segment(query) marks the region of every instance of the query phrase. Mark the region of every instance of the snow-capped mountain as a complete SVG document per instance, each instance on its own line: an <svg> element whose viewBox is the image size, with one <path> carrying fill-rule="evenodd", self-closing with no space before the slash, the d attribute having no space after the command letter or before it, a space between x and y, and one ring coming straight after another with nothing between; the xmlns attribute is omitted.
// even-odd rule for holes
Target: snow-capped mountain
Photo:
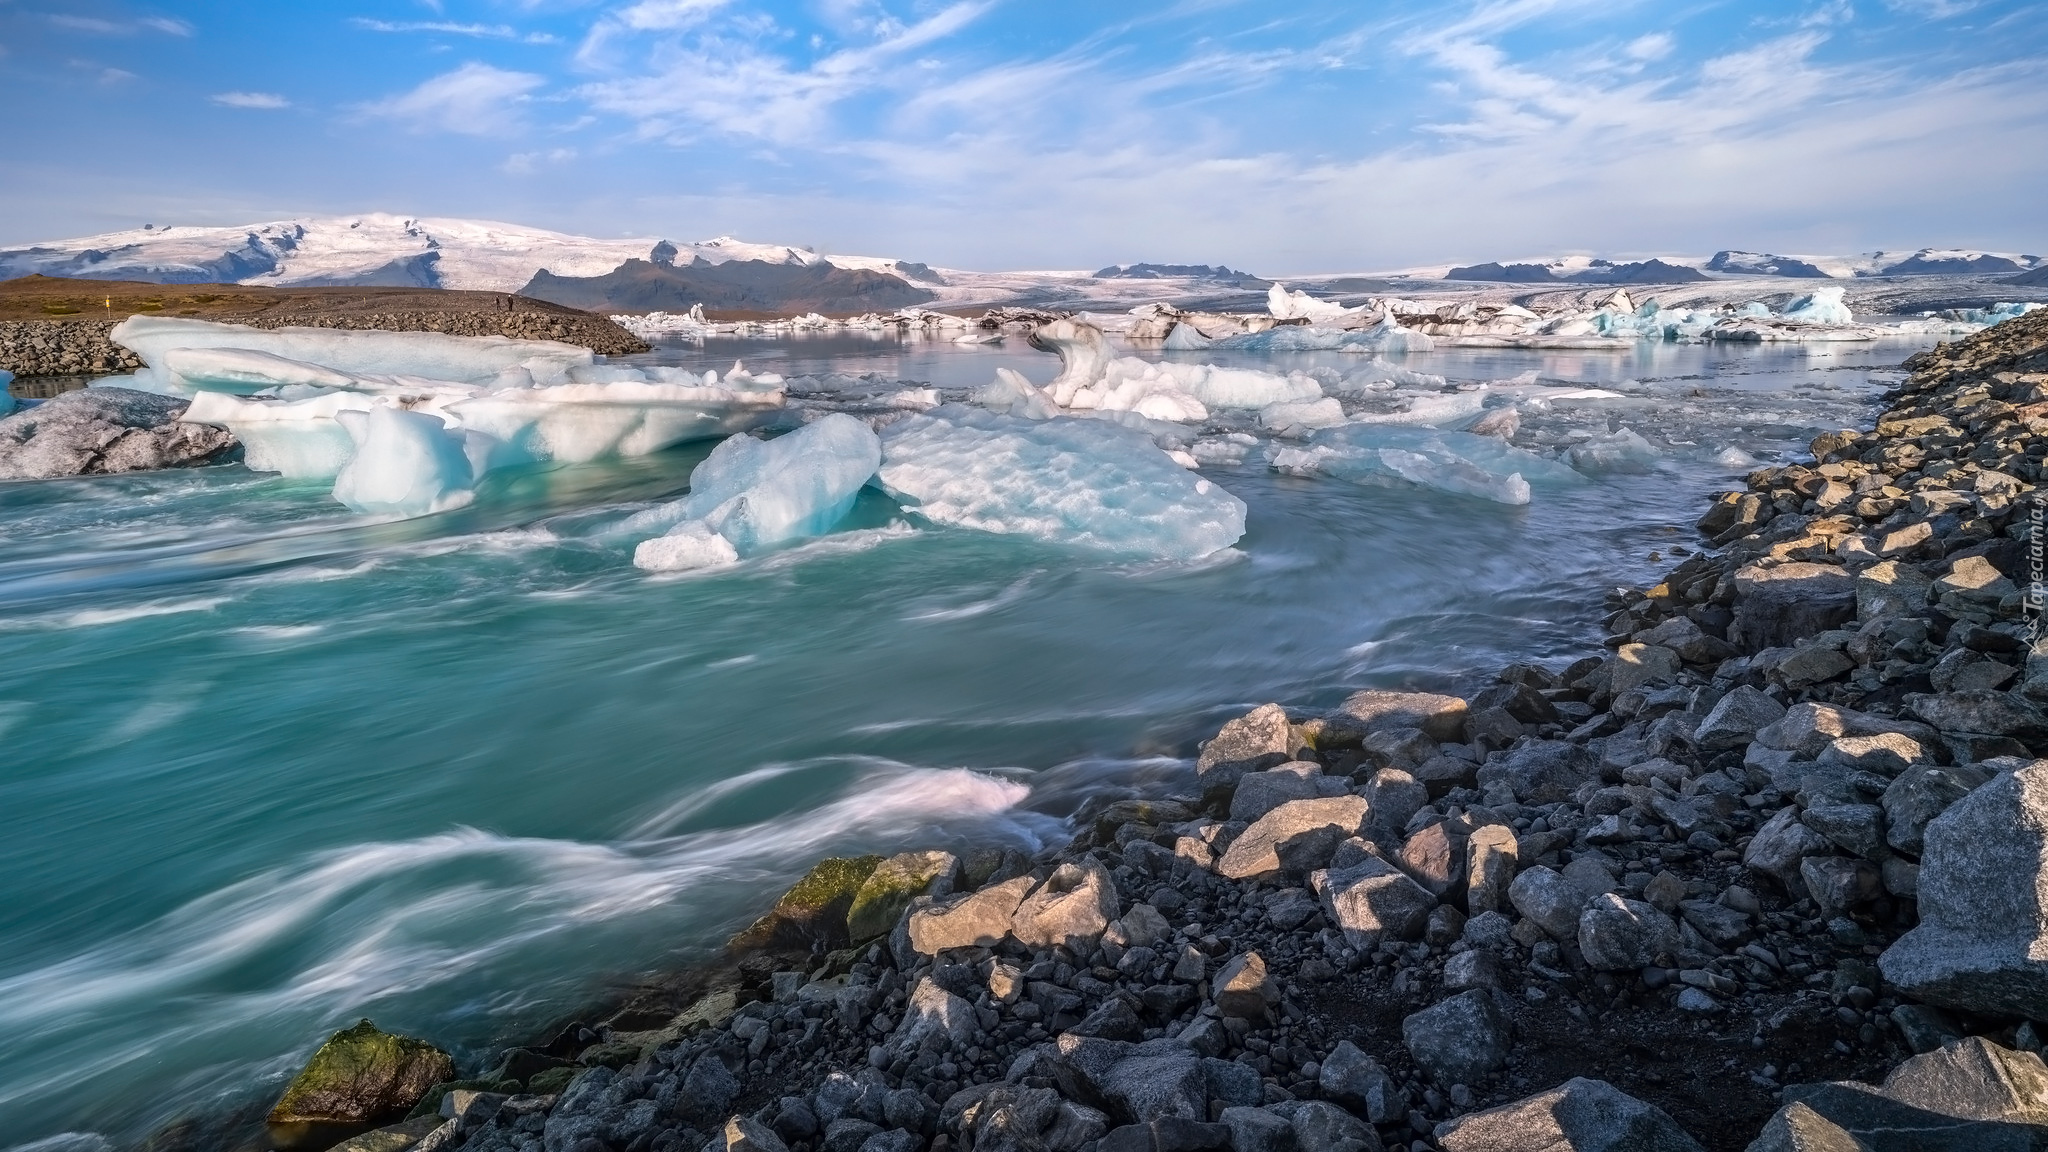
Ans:
<svg viewBox="0 0 2048 1152"><path fill-rule="evenodd" d="M342 217L311 217L234 227L150 227L0 250L0 279L39 273L54 276L180 283L224 282L279 286L410 286L509 292L518 290L544 268L559 276L595 276L610 272L629 259L665 258L677 263L746 261L798 265L831 263L838 267L895 270L888 259L821 255L792 246L748 243L727 236L688 244L653 238L599 239L504 223L446 218L405 217L380 213Z"/></svg>

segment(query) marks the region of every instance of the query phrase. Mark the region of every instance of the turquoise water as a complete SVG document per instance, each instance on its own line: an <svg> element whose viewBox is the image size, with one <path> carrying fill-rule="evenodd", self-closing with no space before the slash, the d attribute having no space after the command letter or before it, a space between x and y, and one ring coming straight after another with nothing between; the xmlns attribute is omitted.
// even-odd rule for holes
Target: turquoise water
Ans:
<svg viewBox="0 0 2048 1152"><path fill-rule="evenodd" d="M1629 399L1529 416L1525 429L1633 427L1660 447L1656 463L1509 507L1440 493L1278 477L1256 462L1204 472L1249 504L1249 534L1230 555L1180 567L915 524L869 492L842 533L709 574L652 579L597 530L681 489L708 443L637 460L492 475L473 507L404 524L364 524L314 488L233 467L0 486L0 1033L0 1142L21 1143L72 1130L131 1140L181 1110L269 1099L323 1033L363 1016L478 1057L636 974L704 955L821 854L995 841L1032 848L1063 836L1060 817L1092 789L1184 777L1193 743L1238 709L1271 699L1326 705L1365 685L1469 686L1508 660L1579 655L1595 634L1604 587L1652 577L1651 551L1688 543L1702 494L1740 479L1714 456L1734 446L1763 459L1792 452L1817 431L1865 420L1884 370L1913 346L1818 349L1644 347L1633 353L1447 353L1408 357L1406 366L1463 380L1502 379L1533 368L1548 382L1606 383ZM698 367L868 371L955 388L984 383L1000 363L1048 380L1053 361L1025 351L841 337L664 348L649 359ZM1358 364L1332 353L1250 363L1279 368Z"/></svg>

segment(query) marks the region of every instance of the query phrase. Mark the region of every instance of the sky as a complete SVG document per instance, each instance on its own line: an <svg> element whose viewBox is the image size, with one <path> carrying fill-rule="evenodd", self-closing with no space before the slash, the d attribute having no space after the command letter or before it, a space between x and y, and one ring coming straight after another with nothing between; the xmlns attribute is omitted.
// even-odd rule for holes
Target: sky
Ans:
<svg viewBox="0 0 2048 1152"><path fill-rule="evenodd" d="M1703 256L1721 248L1824 254L1934 246L2039 252L2048 246L2048 3L1989 0L1491 0L1371 3L1097 0L376 0L278 3L0 0L0 245L164 224L230 224L367 211L504 220L588 235L747 239L979 269L1074 268L1140 261L1223 264L1264 274L1381 269L1563 254Z"/></svg>

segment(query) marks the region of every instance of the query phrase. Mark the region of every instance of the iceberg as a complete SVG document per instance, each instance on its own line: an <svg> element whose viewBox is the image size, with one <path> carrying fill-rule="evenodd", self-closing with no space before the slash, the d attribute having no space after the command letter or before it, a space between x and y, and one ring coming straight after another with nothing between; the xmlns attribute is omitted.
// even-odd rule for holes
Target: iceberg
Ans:
<svg viewBox="0 0 2048 1152"><path fill-rule="evenodd" d="M750 555L789 540L826 534L843 519L881 463L881 442L865 422L836 412L772 441L739 434L722 441L691 473L690 492L683 500L633 516L621 528L630 531L669 525L668 534L636 547L634 565L651 571L695 567Z"/></svg>
<svg viewBox="0 0 2048 1152"><path fill-rule="evenodd" d="M1282 434L1299 433L1343 424L1347 419L1340 403L1336 398L1325 397L1320 399L1277 403L1259 409L1260 424Z"/></svg>
<svg viewBox="0 0 2048 1152"><path fill-rule="evenodd" d="M354 442L354 451L335 479L334 498L356 512L412 517L464 506L473 500L474 471L461 438L434 415L377 405L367 410L343 410L335 417Z"/></svg>
<svg viewBox="0 0 2048 1152"><path fill-rule="evenodd" d="M1183 378L1199 375L1187 371L1187 366L1171 366L1149 363L1133 356L1109 361L1097 383L1072 391L1066 406L1075 410L1121 411L1134 412L1152 419L1176 422L1199 422L1208 418L1208 411L1201 399L1183 386Z"/></svg>
<svg viewBox="0 0 2048 1152"><path fill-rule="evenodd" d="M1268 289L1268 311L1277 320L1301 319L1313 324L1336 319L1352 311L1343 305L1314 298L1299 290L1291 291L1277 282Z"/></svg>
<svg viewBox="0 0 2048 1152"><path fill-rule="evenodd" d="M1426 352L1435 349L1434 341L1426 334L1403 327L1390 314L1367 328L1343 329L1295 325L1280 326L1265 331L1228 336L1214 342L1212 347L1219 350L1236 350L1263 353L1330 351L1353 353L1379 353Z"/></svg>
<svg viewBox="0 0 2048 1152"><path fill-rule="evenodd" d="M272 330L174 317L133 316L112 328L109 338L138 355L147 366L136 374L136 386L183 395L204 390L203 381L185 378L172 361L193 366L204 372L227 371L231 379L223 390L242 391L243 385L231 382L235 375L268 363L278 370L296 372L315 366L349 377L389 377L460 383L489 382L510 369L523 369L539 384L564 382L572 368L594 364L592 351L564 343L514 340L499 336L469 337L435 333L288 327ZM271 360L194 355L223 349L266 354ZM298 367L273 364L280 359Z"/></svg>
<svg viewBox="0 0 2048 1152"><path fill-rule="evenodd" d="M376 404L373 398L362 393L335 391L295 400L248 400L226 392L207 391L196 394L180 419L186 423L226 427L244 447L244 465L254 471L278 473L288 478L330 480L338 477L354 451L355 440L336 417L343 411L367 412Z"/></svg>
<svg viewBox="0 0 2048 1152"><path fill-rule="evenodd" d="M4 416L12 412L17 405L17 400L8 389L15 377L11 371L0 369L0 416Z"/></svg>
<svg viewBox="0 0 2048 1152"><path fill-rule="evenodd" d="M1781 315L1781 319L1789 322L1813 324L1846 325L1854 323L1854 317L1844 302L1845 289L1839 286L1821 288L1808 295L1795 300Z"/></svg>
<svg viewBox="0 0 2048 1152"><path fill-rule="evenodd" d="M1229 368L1215 365L1195 365L1161 364L1160 368L1174 377L1184 391L1206 405L1217 408L1261 409L1276 404L1316 400L1324 396L1321 386L1313 377L1297 372L1284 376L1254 369Z"/></svg>
<svg viewBox="0 0 2048 1152"><path fill-rule="evenodd" d="M1622 427L1613 432L1593 437L1566 450L1564 454L1572 467L1582 472L1646 473L1659 457L1658 451L1645 439L1627 427Z"/></svg>
<svg viewBox="0 0 2048 1152"><path fill-rule="evenodd" d="M1021 418L1038 420L1051 418L1059 414L1058 406L1042 391L1020 373L1008 368L997 368L995 381L972 394L969 402L985 408Z"/></svg>
<svg viewBox="0 0 2048 1152"><path fill-rule="evenodd" d="M1232 494L1186 470L1141 433L1105 420L1059 419L1033 421L955 404L889 425L882 433L882 460L875 482L908 510L933 523L1178 560L1194 559L1231 547L1244 533L1246 505Z"/></svg>
<svg viewBox="0 0 2048 1152"><path fill-rule="evenodd" d="M1204 335L1190 323L1175 323L1162 345L1164 349L1171 351L1191 351L1209 348L1213 342L1210 338Z"/></svg>
<svg viewBox="0 0 2048 1152"><path fill-rule="evenodd" d="M1101 379L1110 358L1101 329L1088 322L1062 319L1041 325L1027 333L1027 342L1034 348L1059 355L1063 370L1044 390L1062 407L1069 406L1075 392Z"/></svg>

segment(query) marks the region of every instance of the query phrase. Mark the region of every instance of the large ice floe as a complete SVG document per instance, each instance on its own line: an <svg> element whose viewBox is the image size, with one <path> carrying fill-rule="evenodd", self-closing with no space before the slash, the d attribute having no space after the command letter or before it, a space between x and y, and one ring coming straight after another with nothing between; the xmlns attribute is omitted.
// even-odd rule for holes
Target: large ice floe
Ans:
<svg viewBox="0 0 2048 1152"><path fill-rule="evenodd" d="M483 474L509 465L642 455L690 440L724 436L751 426L784 404L781 377L749 374L739 365L725 375L599 364L589 350L567 344L438 334L296 328L269 330L183 319L134 317L115 327L111 335L146 363L135 375L105 378L100 384L192 397L182 421L228 428L243 445L246 466L298 479L334 481L334 498L360 512L409 517L466 504Z"/></svg>
<svg viewBox="0 0 2048 1152"><path fill-rule="evenodd" d="M1145 433L1102 420L1061 418L1034 420L968 406L950 405L893 423L883 430L878 485L908 510L934 523L1173 559L1196 559L1232 546L1245 532L1245 503L1212 482L1191 473L1159 449Z"/></svg>

